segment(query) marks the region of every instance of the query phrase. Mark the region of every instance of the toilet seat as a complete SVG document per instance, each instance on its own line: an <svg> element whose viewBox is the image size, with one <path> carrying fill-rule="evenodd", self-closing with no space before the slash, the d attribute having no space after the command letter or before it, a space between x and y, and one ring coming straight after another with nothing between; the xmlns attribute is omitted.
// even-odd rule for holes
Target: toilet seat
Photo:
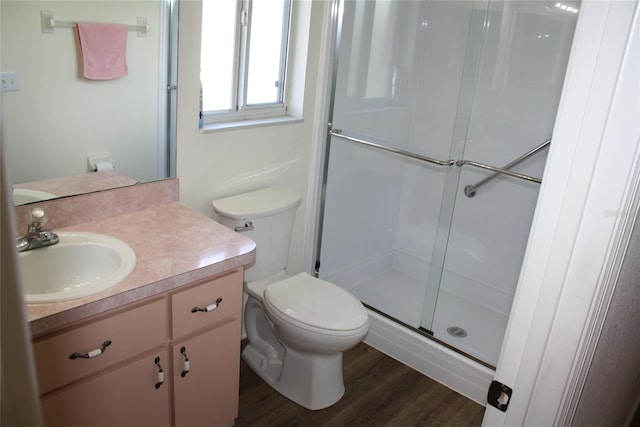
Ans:
<svg viewBox="0 0 640 427"><path fill-rule="evenodd" d="M325 335L344 336L361 333L363 329L368 328L368 316L360 301L347 291L331 283L313 277L306 273L301 273L267 287L264 292L264 306L270 314L288 323L309 331Z"/></svg>

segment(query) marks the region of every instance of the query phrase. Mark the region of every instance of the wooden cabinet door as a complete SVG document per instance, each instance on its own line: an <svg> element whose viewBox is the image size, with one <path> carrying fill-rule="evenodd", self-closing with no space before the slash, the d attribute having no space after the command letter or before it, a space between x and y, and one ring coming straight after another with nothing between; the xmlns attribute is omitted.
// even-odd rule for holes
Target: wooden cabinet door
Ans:
<svg viewBox="0 0 640 427"><path fill-rule="evenodd" d="M170 374L169 351L165 348L153 354L144 356L129 364L104 373L93 378L85 380L44 396L42 400L43 415L46 427L59 426L71 427L76 426L134 427L151 426L158 427L171 425ZM164 383L157 386L159 369L156 363L157 357L164 372Z"/></svg>
<svg viewBox="0 0 640 427"><path fill-rule="evenodd" d="M240 320L235 318L229 322L173 345L175 423L177 427L203 427L233 426L238 411L240 344L239 336L240 330ZM185 372L185 358L188 358L188 372Z"/></svg>

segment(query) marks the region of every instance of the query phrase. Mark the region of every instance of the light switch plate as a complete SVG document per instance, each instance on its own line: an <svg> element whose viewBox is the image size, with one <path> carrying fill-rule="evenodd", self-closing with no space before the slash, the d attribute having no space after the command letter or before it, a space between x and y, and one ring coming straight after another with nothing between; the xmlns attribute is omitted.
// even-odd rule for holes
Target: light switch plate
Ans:
<svg viewBox="0 0 640 427"><path fill-rule="evenodd" d="M19 91L19 87L18 72L1 72L1 88L2 92Z"/></svg>

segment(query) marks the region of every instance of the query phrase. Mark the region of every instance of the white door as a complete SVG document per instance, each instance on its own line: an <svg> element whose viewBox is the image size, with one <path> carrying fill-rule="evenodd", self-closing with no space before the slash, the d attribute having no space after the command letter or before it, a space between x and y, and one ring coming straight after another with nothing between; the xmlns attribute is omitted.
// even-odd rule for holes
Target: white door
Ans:
<svg viewBox="0 0 640 427"><path fill-rule="evenodd" d="M624 245L637 209L636 192L638 177L637 150L640 137L639 49L637 1L583 1L554 134L554 144L551 149L517 293L496 373L496 380L512 388L513 392L506 413L487 405L484 426L511 425L561 425L570 423L570 401L581 371L574 371L589 353L590 333L597 328L597 315L602 312L608 288L615 282L616 264L624 254Z"/></svg>

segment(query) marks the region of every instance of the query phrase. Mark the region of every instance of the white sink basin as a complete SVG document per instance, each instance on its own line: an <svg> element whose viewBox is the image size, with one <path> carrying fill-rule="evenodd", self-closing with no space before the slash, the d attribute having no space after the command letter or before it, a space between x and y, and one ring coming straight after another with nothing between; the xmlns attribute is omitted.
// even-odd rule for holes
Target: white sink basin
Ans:
<svg viewBox="0 0 640 427"><path fill-rule="evenodd" d="M13 190L13 202L15 206L24 204L34 202L51 199L57 197L53 194L41 191L28 189L21 189L17 188Z"/></svg>
<svg viewBox="0 0 640 427"><path fill-rule="evenodd" d="M83 232L59 232L59 244L35 249L18 254L23 284L24 298L26 303L49 303L79 298L100 292L116 285L129 276L135 267L137 260L135 253L131 247L122 241L106 235Z"/></svg>

